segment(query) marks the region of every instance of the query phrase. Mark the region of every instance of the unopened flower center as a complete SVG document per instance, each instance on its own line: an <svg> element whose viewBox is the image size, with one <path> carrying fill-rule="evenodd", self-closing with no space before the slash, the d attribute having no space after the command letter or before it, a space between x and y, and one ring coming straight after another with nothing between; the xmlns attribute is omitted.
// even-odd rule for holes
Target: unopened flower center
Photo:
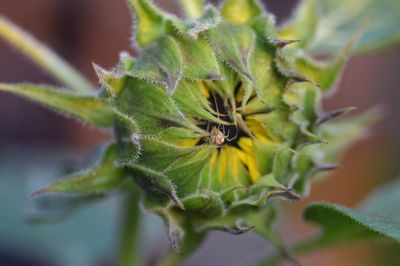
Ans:
<svg viewBox="0 0 400 266"><path fill-rule="evenodd" d="M209 103L211 107L215 113L214 115L225 123L218 123L211 121L199 120L199 127L206 131L207 135L201 139L197 145L207 144L211 144L220 146L225 145L229 145L239 147L238 143L241 137L249 135L240 128L234 118L236 114L232 112L234 109L231 102L225 100L217 93L213 92L208 96Z"/></svg>

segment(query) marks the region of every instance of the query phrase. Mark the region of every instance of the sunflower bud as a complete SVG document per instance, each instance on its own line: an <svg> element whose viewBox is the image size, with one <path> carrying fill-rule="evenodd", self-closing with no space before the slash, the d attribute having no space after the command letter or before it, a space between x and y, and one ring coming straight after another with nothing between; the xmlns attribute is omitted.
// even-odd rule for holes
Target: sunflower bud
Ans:
<svg viewBox="0 0 400 266"><path fill-rule="evenodd" d="M332 119L350 110L349 108L326 112L322 109L321 98L332 90L357 37L353 38L337 56L323 62L318 61L307 54L305 48L313 37L317 21L315 1L307 1L294 18L281 29L276 28L273 16L256 0L226 0L219 10L211 5L204 6L201 1L182 0L188 18L184 20L162 11L147 0L129 0L136 20L135 42L140 49L139 57L134 58L124 53L118 65L109 71L95 65L103 90L98 96L85 96L52 90L46 87L23 85L0 84L0 90L10 91L30 98L98 127L113 128L115 135L115 144L111 144L96 167L78 175L73 175L42 190L37 193L62 192L77 195L87 195L107 192L118 187L124 180L132 178L144 193L143 206L164 218L173 247L178 249L180 241L187 235L201 235L210 230L221 230L235 234L243 233L253 228L255 216L272 212L271 199L296 200L305 195L314 176L324 170L336 169L336 157L350 144L362 134L362 129L372 121L370 115L332 123ZM275 215L266 215L268 225Z"/></svg>

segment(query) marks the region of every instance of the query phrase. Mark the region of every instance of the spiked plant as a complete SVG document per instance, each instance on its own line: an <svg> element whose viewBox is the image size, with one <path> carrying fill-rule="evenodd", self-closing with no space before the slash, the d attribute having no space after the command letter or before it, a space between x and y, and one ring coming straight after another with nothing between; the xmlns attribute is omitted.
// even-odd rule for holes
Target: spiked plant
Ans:
<svg viewBox="0 0 400 266"><path fill-rule="evenodd" d="M143 209L163 217L173 250L184 254L171 253L164 265L176 265L198 247L209 230L220 230L235 234L241 234L253 229L276 246L282 257L290 257L271 225L276 215L272 199L297 200L306 195L313 179L320 172L337 169L336 157L363 134L363 129L375 120L374 112L347 120L331 121L354 108L324 111L321 102L324 94L331 93L360 34L356 31L340 51L328 60L318 61L307 54L317 31L318 13L316 1L304 1L291 21L277 29L274 18L257 0L226 0L219 9L202 1L181 0L187 18L183 20L174 15L165 13L148 0L128 0L136 19L134 41L140 51L139 56L135 58L123 51L116 67L110 70L94 65L102 89L97 92L77 73L52 52L32 38L23 38L27 34L2 17L0 21L0 32L5 39L19 47L73 90L59 90L45 85L0 83L0 90L21 95L92 126L113 130L115 138L104 150L102 157L94 167L68 176L34 193L35 196L62 195L72 200L72 204L64 204L68 209L109 195L116 190L126 191L132 195L129 207L136 205L140 193ZM121 264L126 265L133 263L129 255Z"/></svg>

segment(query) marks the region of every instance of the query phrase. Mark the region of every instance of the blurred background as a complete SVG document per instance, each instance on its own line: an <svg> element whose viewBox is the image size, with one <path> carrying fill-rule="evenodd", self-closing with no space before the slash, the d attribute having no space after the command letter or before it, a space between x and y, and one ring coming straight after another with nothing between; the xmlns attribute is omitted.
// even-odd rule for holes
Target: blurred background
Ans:
<svg viewBox="0 0 400 266"><path fill-rule="evenodd" d="M12 266L39 265L113 265L119 229L118 211L119 199L115 197L99 205L80 211L78 216L61 224L32 226L24 223L24 217L30 210L29 192L60 173L57 169L80 161L95 147L109 138L108 133L95 130L63 117L28 101L5 93L0 93L0 265ZM398 161L400 153L400 89L400 74L400 48L392 48L382 52L350 59L337 93L324 103L327 110L354 105L360 113L382 103L386 110L386 117L370 130L369 136L352 147L341 160L345 168L335 172L330 177L314 184L310 196L300 202L281 205L283 212L277 225L281 231L286 242L290 243L317 232L313 227L301 221L301 210L308 202L322 200L354 207L379 185L400 173ZM125 0L15 0L11 1L1 0L0 5L0 14L4 15L54 49L93 81L97 82L92 66L92 62L108 68L116 64L120 50L127 50L134 55L129 39L131 32L131 16ZM272 251L271 247L261 239L251 234L235 237L220 233L210 235L202 249L185 265L247 265L253 258L260 258ZM298 258L303 265L400 265L396 264L380 264L383 250L391 249L368 243L326 249ZM0 81L5 82L19 82L23 81L56 84L48 75L15 50L0 40ZM168 248L161 221L153 217L145 217L147 226L142 233L147 239L142 245L149 265L157 265L157 260ZM270 11L276 15L279 23L286 19L298 2L294 0L269 0L266 5ZM157 1L162 8L175 13L180 13L175 1Z"/></svg>

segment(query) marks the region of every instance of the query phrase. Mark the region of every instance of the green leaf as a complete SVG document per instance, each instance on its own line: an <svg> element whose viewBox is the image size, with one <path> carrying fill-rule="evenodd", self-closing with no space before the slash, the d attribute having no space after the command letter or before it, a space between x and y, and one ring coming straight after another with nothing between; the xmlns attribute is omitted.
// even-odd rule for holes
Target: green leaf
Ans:
<svg viewBox="0 0 400 266"><path fill-rule="evenodd" d="M279 31L279 38L286 40L301 40L298 44L301 47L306 47L312 42L317 30L318 23L317 0L303 0L294 13L292 19L281 27Z"/></svg>
<svg viewBox="0 0 400 266"><path fill-rule="evenodd" d="M43 44L38 41L32 36L8 20L4 17L0 15L0 38L2 38L13 46L17 47L23 53L53 76L59 81L77 92L84 93L91 93L95 91L93 85L75 69L63 59Z"/></svg>
<svg viewBox="0 0 400 266"><path fill-rule="evenodd" d="M400 220L384 216L380 216L373 214L361 212L361 211L335 204L323 203L314 203L305 208L304 213L304 218L308 221L318 224L323 228L322 234L319 241L325 244L340 243L350 240L365 239L365 238L378 239L384 237L400 243Z"/></svg>
<svg viewBox="0 0 400 266"><path fill-rule="evenodd" d="M126 73L129 75L151 83L160 84L164 84L169 95L172 95L175 90L177 85L182 77L183 68L182 67L182 58L176 41L171 37L164 37L158 41L158 42L142 51L141 55L133 67Z"/></svg>
<svg viewBox="0 0 400 266"><path fill-rule="evenodd" d="M113 144L107 147L100 161L94 168L85 170L79 173L72 174L48 186L33 193L32 195L40 195L50 193L61 193L69 195L81 196L85 196L103 194L111 191L117 188L121 183L125 176L125 172L116 166L115 164L117 157L117 147Z"/></svg>
<svg viewBox="0 0 400 266"><path fill-rule="evenodd" d="M187 18L191 19L196 18L198 18L202 16L204 11L204 0L180 0L182 6L185 14Z"/></svg>
<svg viewBox="0 0 400 266"><path fill-rule="evenodd" d="M0 91L5 91L10 92L40 103L62 113L76 118L93 126L100 127L111 127L113 124L114 112L111 106L106 102L103 99L91 96L84 96L65 91L59 90L50 86L30 84L12 84L0 83Z"/></svg>
<svg viewBox="0 0 400 266"><path fill-rule="evenodd" d="M289 248L289 252L294 255L298 255L335 245L342 245L347 244L352 241L369 240L388 240L398 244L400 241L400 220L389 217L369 213L339 205L321 202L308 205L304 210L303 215L305 220L311 222L320 226L322 230L320 234L315 237L301 241L293 245ZM284 258L280 255L274 255L267 258L257 265L264 265L262 266L275 265Z"/></svg>
<svg viewBox="0 0 400 266"><path fill-rule="evenodd" d="M386 215L392 217L400 218L400 210L398 206L398 202L400 201L400 178L398 177L382 185L369 194L366 200L365 199L360 208L364 211L376 213L382 215Z"/></svg>
<svg viewBox="0 0 400 266"><path fill-rule="evenodd" d="M398 19L398 14L400 6L400 2L396 0L383 0L379 1L369 0L362 0L346 1L339 5L336 0L324 0L318 2L320 10L320 19L316 36L312 46L312 51L332 53L336 51L342 47L342 44L347 42L355 32L362 26L366 26L366 31L360 40L357 51L361 53L370 52L400 43L400 22Z"/></svg>
<svg viewBox="0 0 400 266"><path fill-rule="evenodd" d="M137 21L135 36L136 42L142 47L146 46L155 41L165 34L164 15L161 11L157 8L148 0L128 0L129 4L133 11Z"/></svg>
<svg viewBox="0 0 400 266"><path fill-rule="evenodd" d="M221 13L226 20L231 23L240 25L245 24L249 22L256 17L260 15L263 11L262 7L258 0L226 0L222 7Z"/></svg>

